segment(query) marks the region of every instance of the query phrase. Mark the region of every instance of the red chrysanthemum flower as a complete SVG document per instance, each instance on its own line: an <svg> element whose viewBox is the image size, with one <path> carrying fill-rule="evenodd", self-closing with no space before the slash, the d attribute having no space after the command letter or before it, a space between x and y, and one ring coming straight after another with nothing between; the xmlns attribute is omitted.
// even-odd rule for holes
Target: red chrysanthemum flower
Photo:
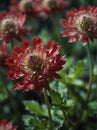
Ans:
<svg viewBox="0 0 97 130"><path fill-rule="evenodd" d="M6 67L5 61L8 56L8 49L5 43L0 43L0 67L4 68L5 67Z"/></svg>
<svg viewBox="0 0 97 130"><path fill-rule="evenodd" d="M22 42L22 46L20 47L18 46L13 49L14 51L14 55L8 57L6 63L10 68L10 69L7 74L8 78L12 80L20 79L18 83L16 84L15 89L18 90L28 91L33 89L36 88L39 94L40 92L41 94L42 88L49 90L48 79L52 79L59 78L61 77L55 72L62 69L62 65L65 64L64 56L59 56L59 54L60 46L53 41L49 41L46 47L44 48L43 42L42 39L38 38L35 38L32 43L31 45L29 42L30 41L25 40Z"/></svg>
<svg viewBox="0 0 97 130"><path fill-rule="evenodd" d="M11 2L10 11L16 13L21 12L21 13L26 15L27 16L31 16L35 18L38 18L38 13L39 13L41 9L40 4L40 0L11 0Z"/></svg>
<svg viewBox="0 0 97 130"><path fill-rule="evenodd" d="M79 10L75 8L73 9L69 12L68 12L66 16L67 16L67 19L62 19L61 22L62 25L65 29L62 33L64 37L70 36L71 37L69 41L70 42L74 42L78 41L82 39L83 44L86 45L89 39L92 41L96 38L97 38L97 7L92 6L88 6L87 8L83 6L82 5L79 9Z"/></svg>
<svg viewBox="0 0 97 130"><path fill-rule="evenodd" d="M13 126L13 122L12 121L8 122L4 119L5 120L1 120L0 123L0 130L17 130L17 126Z"/></svg>
<svg viewBox="0 0 97 130"><path fill-rule="evenodd" d="M23 27L23 25L26 19L26 16L24 15L20 15L22 14L15 15L8 13L4 11L5 12L1 12L0 15L0 40L3 40L1 39L5 40L6 44L7 43L11 42L12 38L15 38L19 41L21 41L21 36L26 36L28 35L28 31L31 29L28 27Z"/></svg>
<svg viewBox="0 0 97 130"><path fill-rule="evenodd" d="M64 7L65 7L70 3L66 1L68 0L43 0L42 2L41 0L41 4L42 8L40 12L40 15L44 15L46 17L49 15L54 16L57 11L62 12L64 11Z"/></svg>

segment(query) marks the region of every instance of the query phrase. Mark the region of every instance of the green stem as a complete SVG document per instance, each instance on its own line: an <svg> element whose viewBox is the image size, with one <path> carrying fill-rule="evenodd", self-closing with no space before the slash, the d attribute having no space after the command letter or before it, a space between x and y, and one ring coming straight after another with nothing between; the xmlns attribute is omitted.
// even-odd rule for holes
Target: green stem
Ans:
<svg viewBox="0 0 97 130"><path fill-rule="evenodd" d="M69 127L69 125L67 117L64 115L66 115L62 109L63 117L63 119L66 126Z"/></svg>
<svg viewBox="0 0 97 130"><path fill-rule="evenodd" d="M14 44L14 40L12 38L11 43L11 48L13 51Z"/></svg>
<svg viewBox="0 0 97 130"><path fill-rule="evenodd" d="M49 130L53 130L53 129L52 116L51 115L50 106L48 98L47 92L44 88L44 96L47 107L48 111L49 121Z"/></svg>
<svg viewBox="0 0 97 130"><path fill-rule="evenodd" d="M84 111L86 109L90 95L92 86L93 78L93 68L92 59L90 51L90 47L88 43L87 45L87 51L89 62L90 68L89 81L88 86L87 93L86 97L82 106L82 108L79 114L76 126L76 129L79 124Z"/></svg>

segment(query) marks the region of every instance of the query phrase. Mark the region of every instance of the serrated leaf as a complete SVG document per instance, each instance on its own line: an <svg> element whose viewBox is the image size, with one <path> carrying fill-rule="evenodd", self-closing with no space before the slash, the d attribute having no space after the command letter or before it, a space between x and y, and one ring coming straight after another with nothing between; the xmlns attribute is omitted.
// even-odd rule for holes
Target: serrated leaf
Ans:
<svg viewBox="0 0 97 130"><path fill-rule="evenodd" d="M84 61L80 61L74 66L72 66L74 67L70 69L70 71L69 76L74 79L78 79L78 78L82 77L85 71L85 66Z"/></svg>
<svg viewBox="0 0 97 130"><path fill-rule="evenodd" d="M45 105L39 105L39 103L35 101L25 101L23 102L26 107L26 109L30 111L32 113L42 116L47 116L47 110Z"/></svg>
<svg viewBox="0 0 97 130"><path fill-rule="evenodd" d="M56 119L54 121L54 130L59 130L62 126L64 122L62 121L64 120Z"/></svg>
<svg viewBox="0 0 97 130"><path fill-rule="evenodd" d="M30 121L30 126L35 129L32 130L48 130L47 125L47 121L45 120L40 119L36 118L32 119Z"/></svg>
<svg viewBox="0 0 97 130"><path fill-rule="evenodd" d="M62 99L61 95L57 92L53 90L51 92L50 90L50 95L52 99L52 103L57 105L61 105L62 103Z"/></svg>
<svg viewBox="0 0 97 130"><path fill-rule="evenodd" d="M92 101L94 102L90 102L88 105L88 109L89 113L91 116L95 114L96 112L97 114L97 101Z"/></svg>
<svg viewBox="0 0 97 130"><path fill-rule="evenodd" d="M74 105L74 101L72 99L68 99L66 102L66 106L70 107Z"/></svg>
<svg viewBox="0 0 97 130"><path fill-rule="evenodd" d="M29 122L32 118L32 116L28 115L23 115L23 117L22 118L26 126L29 126Z"/></svg>
<svg viewBox="0 0 97 130"><path fill-rule="evenodd" d="M60 73L61 79L60 80L61 82L66 84L70 84L72 80L73 79L69 76L68 75L63 69Z"/></svg>

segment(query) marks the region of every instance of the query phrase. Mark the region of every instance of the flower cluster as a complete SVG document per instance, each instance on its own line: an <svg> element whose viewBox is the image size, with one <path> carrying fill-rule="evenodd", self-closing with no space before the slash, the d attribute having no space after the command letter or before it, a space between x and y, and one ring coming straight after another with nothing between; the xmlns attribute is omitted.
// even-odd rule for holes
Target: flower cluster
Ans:
<svg viewBox="0 0 97 130"><path fill-rule="evenodd" d="M96 38L97 38L97 7L89 6L87 8L83 6L82 5L79 9L79 10L75 8L73 9L69 12L68 12L66 16L67 16L67 19L62 19L61 22L62 26L66 29L63 31L62 32L63 36L65 37L69 36L71 37L69 41L70 42L74 42L78 41L82 39L83 44L86 45L89 39L92 41Z"/></svg>
<svg viewBox="0 0 97 130"><path fill-rule="evenodd" d="M15 0L11 0L11 2L10 11L14 13L18 13L19 12L26 15L27 16L31 16L35 18L39 17L38 16L39 11L40 13L40 9L39 4L40 6L39 2L40 4L39 0L19 0L21 1Z"/></svg>
<svg viewBox="0 0 97 130"><path fill-rule="evenodd" d="M56 11L60 11L60 12L64 11L64 7L65 7L70 3L66 0L65 1L63 0L19 0L21 1L15 0L11 0L12 6L11 4L10 11L13 12L17 13L18 11L27 15L28 17L29 15L35 18L38 18L40 17L47 18L50 14L51 16L55 14Z"/></svg>
<svg viewBox="0 0 97 130"><path fill-rule="evenodd" d="M23 25L26 19L26 16L25 15L21 15L20 13L16 15L12 14L13 13L8 13L5 11L4 11L0 13L0 40L3 40L7 43L11 42L13 38L15 38L19 41L21 41L21 36L25 36L29 35L27 34L30 29L29 27L23 27Z"/></svg>
<svg viewBox="0 0 97 130"><path fill-rule="evenodd" d="M17 130L17 126L13 126L13 122L12 121L8 122L6 121L8 120L3 119L5 120L1 120L0 123L0 130Z"/></svg>
<svg viewBox="0 0 97 130"><path fill-rule="evenodd" d="M21 47L17 46L12 50L14 50L14 54L11 56L9 56L6 62L6 63L10 68L10 69L7 74L8 78L12 80L20 79L18 83L16 84L15 89L18 90L22 90L27 91L31 90L35 88L37 89L38 93L41 93L43 87L44 88L49 90L48 79L52 79L59 78L61 77L55 72L62 69L62 65L65 64L64 56L59 56L58 57L59 53L60 46L53 41L52 40L48 42L47 46L44 48L42 39L38 38L35 38L32 42L32 44L30 44L30 42L26 40L23 41Z"/></svg>
<svg viewBox="0 0 97 130"><path fill-rule="evenodd" d="M48 16L49 15L53 15L56 13L54 12L60 11L58 12L63 12L64 11L64 7L68 5L69 2L65 1L67 0L43 0L42 3L42 5L44 9Z"/></svg>

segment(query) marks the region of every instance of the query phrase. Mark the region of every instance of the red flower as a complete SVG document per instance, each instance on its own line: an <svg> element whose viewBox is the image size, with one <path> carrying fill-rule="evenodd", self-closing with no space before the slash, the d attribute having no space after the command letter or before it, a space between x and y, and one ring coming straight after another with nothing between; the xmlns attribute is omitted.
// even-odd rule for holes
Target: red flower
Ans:
<svg viewBox="0 0 97 130"><path fill-rule="evenodd" d="M6 68L5 59L7 58L8 54L8 48L7 48L5 43L1 44L0 42L0 67L4 68L5 66Z"/></svg>
<svg viewBox="0 0 97 130"><path fill-rule="evenodd" d="M19 0L21 1L17 0L11 0L11 4L10 11L16 13L21 12L21 13L26 15L27 16L31 16L35 18L39 17L38 16L38 12L39 13L41 9L40 4L40 0Z"/></svg>
<svg viewBox="0 0 97 130"><path fill-rule="evenodd" d="M63 12L64 11L64 7L65 7L70 3L66 1L68 0L42 0L44 1L39 0L41 1L41 5L40 5L42 9L41 9L40 13L41 17L43 15L45 17L47 17L49 15L54 16L55 14L55 12L60 11L58 12Z"/></svg>
<svg viewBox="0 0 97 130"><path fill-rule="evenodd" d="M62 69L62 65L65 64L64 56L58 56L59 54L60 46L54 43L56 42L52 41L49 41L46 47L44 48L42 39L38 38L35 38L32 43L31 45L29 42L30 41L25 40L22 42L22 46L20 47L18 46L13 49L14 51L14 55L8 57L6 63L10 68L10 69L7 74L8 78L12 80L20 79L18 83L16 84L15 88L16 90L20 90L29 91L36 88L39 94L40 92L41 94L42 88L49 90L48 78L49 79L53 79L60 78L60 76L55 72Z"/></svg>
<svg viewBox="0 0 97 130"><path fill-rule="evenodd" d="M64 30L62 33L64 37L70 36L71 37L69 41L70 42L74 42L78 41L82 39L83 44L86 45L89 39L93 41L96 37L97 39L97 7L92 6L88 6L87 8L83 6L82 5L79 9L79 10L75 8L71 10L71 11L67 13L66 17L68 18L66 19L62 19L61 22L62 26L67 30Z"/></svg>
<svg viewBox="0 0 97 130"><path fill-rule="evenodd" d="M13 126L13 122L12 121L8 122L4 119L5 120L1 120L0 125L0 130L17 130L17 126Z"/></svg>
<svg viewBox="0 0 97 130"><path fill-rule="evenodd" d="M23 25L26 19L25 15L20 15L22 14L15 15L8 13L4 11L5 12L1 12L0 15L0 40L3 40L1 39L5 40L6 44L7 43L11 42L12 38L15 38L19 41L21 41L21 36L26 36L30 28L28 27L23 27Z"/></svg>

